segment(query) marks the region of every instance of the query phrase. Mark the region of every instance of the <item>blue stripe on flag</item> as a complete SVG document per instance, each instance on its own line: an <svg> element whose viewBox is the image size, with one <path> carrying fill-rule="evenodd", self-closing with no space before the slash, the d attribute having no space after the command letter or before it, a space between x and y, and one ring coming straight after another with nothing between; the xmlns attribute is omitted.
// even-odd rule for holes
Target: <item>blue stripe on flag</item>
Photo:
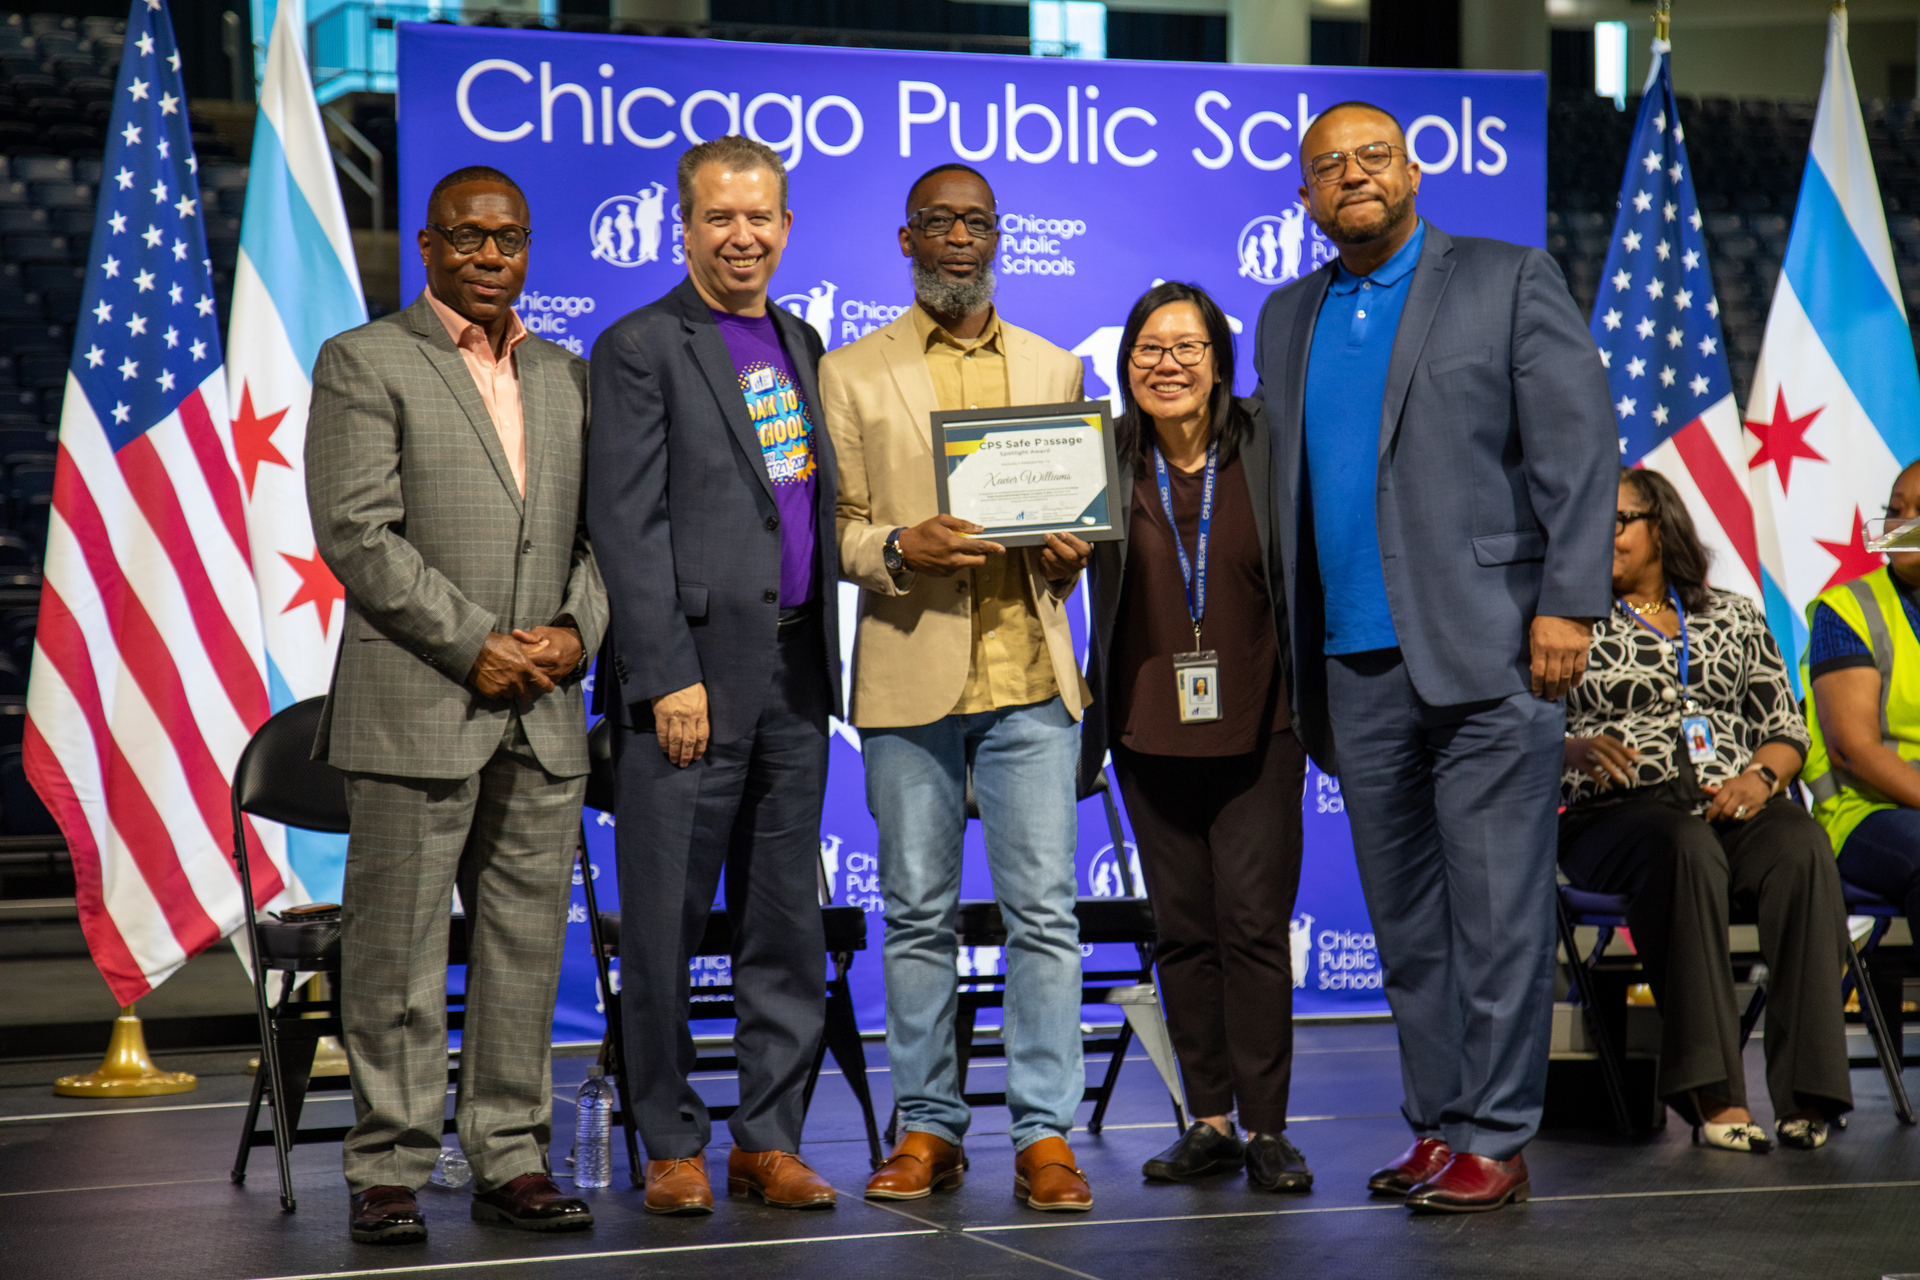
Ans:
<svg viewBox="0 0 1920 1280"><path fill-rule="evenodd" d="M1760 577L1768 626L1782 650L1791 684L1797 697L1806 695L1800 685L1799 661L1809 638L1808 628L1800 611L1795 609L1773 576L1763 569Z"/></svg>
<svg viewBox="0 0 1920 1280"><path fill-rule="evenodd" d="M365 316L353 285L318 218L292 176L278 133L263 113L256 128L242 229L242 247L273 301L295 356L310 378L320 347L327 338L364 323Z"/></svg>
<svg viewBox="0 0 1920 1280"><path fill-rule="evenodd" d="M290 687L270 651L266 655L270 709L276 714L292 704L295 700Z"/></svg>
<svg viewBox="0 0 1920 1280"><path fill-rule="evenodd" d="M1913 339L1907 320L1858 240L1837 197L1817 162L1807 162L1783 270L1811 324L1854 396L1901 464L1920 458L1920 378L1912 354Z"/></svg>

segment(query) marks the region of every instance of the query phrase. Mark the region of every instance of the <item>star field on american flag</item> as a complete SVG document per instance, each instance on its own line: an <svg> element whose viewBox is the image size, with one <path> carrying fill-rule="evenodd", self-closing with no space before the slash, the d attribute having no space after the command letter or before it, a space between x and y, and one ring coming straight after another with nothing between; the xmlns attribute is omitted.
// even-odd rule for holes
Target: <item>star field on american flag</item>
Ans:
<svg viewBox="0 0 1920 1280"><path fill-rule="evenodd" d="M1623 461L1637 461L1732 391L1699 210L1670 79L1663 62L1658 82L1643 99L1619 199L1619 207L1590 325L1608 372Z"/></svg>
<svg viewBox="0 0 1920 1280"><path fill-rule="evenodd" d="M219 329L179 54L169 22L129 31L116 98L99 192L83 305L70 366L115 450L162 421L222 363ZM159 11L160 0L144 0L148 10Z"/></svg>

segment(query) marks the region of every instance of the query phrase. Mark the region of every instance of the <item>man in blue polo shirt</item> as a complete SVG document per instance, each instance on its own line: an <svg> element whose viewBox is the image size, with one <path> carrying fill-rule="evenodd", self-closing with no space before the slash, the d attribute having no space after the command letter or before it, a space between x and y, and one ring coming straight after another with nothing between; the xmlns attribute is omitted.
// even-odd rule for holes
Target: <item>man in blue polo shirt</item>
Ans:
<svg viewBox="0 0 1920 1280"><path fill-rule="evenodd" d="M1255 356L1272 431L1294 656L1296 729L1317 764L1339 777L1399 1038L1412 1146L1368 1181L1419 1211L1482 1211L1527 1198L1530 1188L1522 1150L1540 1123L1551 1026L1556 813L1564 724L1560 699L1583 672L1592 619L1610 609L1611 522L1618 469L1610 397L1599 357L1557 268L1539 249L1447 234L1414 213L1420 175L1395 118L1369 103L1342 103L1323 112L1302 137L1303 202L1340 259L1272 295L1260 315Z"/></svg>

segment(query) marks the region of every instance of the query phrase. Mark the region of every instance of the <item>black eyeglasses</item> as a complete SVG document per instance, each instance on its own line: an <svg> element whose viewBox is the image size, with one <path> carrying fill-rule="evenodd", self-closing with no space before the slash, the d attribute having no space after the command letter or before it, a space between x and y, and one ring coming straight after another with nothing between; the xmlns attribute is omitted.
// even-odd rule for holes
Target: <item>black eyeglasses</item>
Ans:
<svg viewBox="0 0 1920 1280"><path fill-rule="evenodd" d="M499 251L505 257L516 257L525 247L531 235L531 229L513 224L490 228L465 223L452 227L429 223L430 228L440 233L457 253L468 256L479 251L490 237Z"/></svg>
<svg viewBox="0 0 1920 1280"><path fill-rule="evenodd" d="M1363 145L1350 151L1332 151L1313 157L1305 163L1306 170L1317 184L1328 185L1340 181L1346 173L1349 158L1356 162L1364 173L1378 174L1388 167L1396 150L1405 154L1404 149L1384 141L1378 141Z"/></svg>
<svg viewBox="0 0 1920 1280"><path fill-rule="evenodd" d="M962 223L970 236L984 239L997 233L997 213L976 211L960 216L945 208L928 208L915 211L908 219L907 225L928 237L940 237L948 234L956 222Z"/></svg>
<svg viewBox="0 0 1920 1280"><path fill-rule="evenodd" d="M1624 533L1629 525L1635 522L1643 520L1657 520L1657 514L1651 511L1632 511L1616 510L1615 527L1616 536Z"/></svg>
<svg viewBox="0 0 1920 1280"><path fill-rule="evenodd" d="M1178 364L1184 367L1195 367L1205 358L1211 342L1186 341L1167 347L1151 344L1135 344L1130 351L1130 362L1136 369L1149 370L1157 367L1169 352Z"/></svg>

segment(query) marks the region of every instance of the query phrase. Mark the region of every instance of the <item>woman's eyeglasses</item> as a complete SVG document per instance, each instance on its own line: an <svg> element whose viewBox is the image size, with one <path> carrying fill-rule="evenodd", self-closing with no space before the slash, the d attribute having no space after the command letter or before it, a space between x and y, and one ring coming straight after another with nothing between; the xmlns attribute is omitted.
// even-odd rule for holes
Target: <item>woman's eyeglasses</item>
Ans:
<svg viewBox="0 0 1920 1280"><path fill-rule="evenodd" d="M1615 529L1616 536L1623 534L1631 523L1642 520L1657 520L1657 514L1651 511L1632 511L1616 510Z"/></svg>
<svg viewBox="0 0 1920 1280"><path fill-rule="evenodd" d="M1184 367L1196 367L1206 356L1210 342L1187 341L1168 347L1151 344L1135 344L1131 349L1129 358L1134 367L1143 370L1155 369L1167 354L1171 353L1176 363Z"/></svg>

